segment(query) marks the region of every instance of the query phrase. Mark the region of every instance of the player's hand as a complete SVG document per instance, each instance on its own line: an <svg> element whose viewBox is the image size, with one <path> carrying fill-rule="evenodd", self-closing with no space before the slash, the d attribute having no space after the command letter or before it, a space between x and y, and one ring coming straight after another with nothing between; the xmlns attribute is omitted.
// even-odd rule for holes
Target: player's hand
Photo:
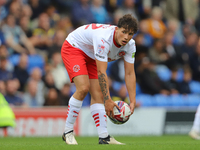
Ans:
<svg viewBox="0 0 200 150"><path fill-rule="evenodd" d="M133 102L129 104L131 111L131 116L133 113L135 108L135 104Z"/></svg>
<svg viewBox="0 0 200 150"><path fill-rule="evenodd" d="M106 115L109 117L114 117L114 114L113 109L115 105L118 109L120 109L118 105L115 103L114 102L112 99L109 99L105 101L105 107Z"/></svg>

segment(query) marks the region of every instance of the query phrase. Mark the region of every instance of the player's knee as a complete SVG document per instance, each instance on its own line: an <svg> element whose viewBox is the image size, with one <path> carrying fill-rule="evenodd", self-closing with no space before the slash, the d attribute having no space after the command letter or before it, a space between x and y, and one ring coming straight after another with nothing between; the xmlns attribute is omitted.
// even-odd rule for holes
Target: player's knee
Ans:
<svg viewBox="0 0 200 150"><path fill-rule="evenodd" d="M79 89L79 91L81 94L86 96L89 91L89 85L82 85Z"/></svg>

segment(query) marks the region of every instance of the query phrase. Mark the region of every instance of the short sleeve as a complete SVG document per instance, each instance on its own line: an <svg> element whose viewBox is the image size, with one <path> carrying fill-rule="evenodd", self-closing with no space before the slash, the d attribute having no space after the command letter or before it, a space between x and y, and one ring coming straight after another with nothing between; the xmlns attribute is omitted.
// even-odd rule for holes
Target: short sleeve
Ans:
<svg viewBox="0 0 200 150"><path fill-rule="evenodd" d="M124 59L126 62L133 63L135 62L135 58L136 48L135 43L132 43L128 48L128 50L125 56L124 55Z"/></svg>

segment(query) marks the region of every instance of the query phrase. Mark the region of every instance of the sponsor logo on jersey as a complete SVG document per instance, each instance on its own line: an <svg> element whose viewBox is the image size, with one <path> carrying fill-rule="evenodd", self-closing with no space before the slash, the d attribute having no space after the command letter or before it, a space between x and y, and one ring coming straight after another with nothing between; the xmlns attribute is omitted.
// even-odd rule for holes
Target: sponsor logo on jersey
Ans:
<svg viewBox="0 0 200 150"><path fill-rule="evenodd" d="M97 57L105 59L104 58L106 57L102 56L101 56L97 54L95 54Z"/></svg>
<svg viewBox="0 0 200 150"><path fill-rule="evenodd" d="M73 70L74 72L78 72L80 70L80 66L78 65L74 65Z"/></svg>
<svg viewBox="0 0 200 150"><path fill-rule="evenodd" d="M126 53L126 51L122 50L118 52L120 53L116 54L120 57L124 56Z"/></svg>
<svg viewBox="0 0 200 150"><path fill-rule="evenodd" d="M97 53L100 55L102 55L104 52L105 46L101 45L98 45Z"/></svg>
<svg viewBox="0 0 200 150"><path fill-rule="evenodd" d="M135 56L135 52L133 53L132 54L132 58L136 57Z"/></svg>

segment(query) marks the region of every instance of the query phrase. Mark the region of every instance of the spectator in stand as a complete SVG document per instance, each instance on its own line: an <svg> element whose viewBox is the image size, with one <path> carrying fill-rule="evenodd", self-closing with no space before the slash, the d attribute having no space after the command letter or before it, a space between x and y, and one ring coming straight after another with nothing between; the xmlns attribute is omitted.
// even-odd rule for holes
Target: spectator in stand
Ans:
<svg viewBox="0 0 200 150"><path fill-rule="evenodd" d="M71 87L69 83L68 83L64 84L64 85L60 91L58 98L59 97L60 104L63 106L68 106L68 103L71 96L72 95L71 91L70 87L71 89Z"/></svg>
<svg viewBox="0 0 200 150"><path fill-rule="evenodd" d="M169 57L169 58L165 63L166 66L170 69L171 69L175 66L179 65L180 67L181 63L181 53L179 48L177 47L179 46L174 45L173 42L174 32L168 31L167 31L164 37L164 51L166 51Z"/></svg>
<svg viewBox="0 0 200 150"><path fill-rule="evenodd" d="M40 14L44 11L45 7L42 1L38 0L30 0L28 1L33 13L31 17L31 20L33 20L39 17Z"/></svg>
<svg viewBox="0 0 200 150"><path fill-rule="evenodd" d="M117 24L119 20L123 15L123 11L122 10L118 10L114 12L113 15L113 24L116 25L117 25Z"/></svg>
<svg viewBox="0 0 200 150"><path fill-rule="evenodd" d="M154 95L155 94L159 94L168 95L178 93L178 91L172 87L171 88L171 84L169 82L161 80L155 71L156 64L154 62L150 61L150 59L146 57L144 57L139 67L137 68L141 68L138 70L138 74L137 78L139 78L139 84L143 93Z"/></svg>
<svg viewBox="0 0 200 150"><path fill-rule="evenodd" d="M6 45L0 45L0 57L5 58L6 58L5 61L5 67L7 71L13 72L14 68L13 64L10 62L8 57L9 57L8 51Z"/></svg>
<svg viewBox="0 0 200 150"><path fill-rule="evenodd" d="M194 25L194 23L198 16L198 6L197 1L193 0L187 1L189 0L168 0L164 3L166 3L165 11L164 14L167 20L174 19L175 19L179 20L182 24L189 23L190 25Z"/></svg>
<svg viewBox="0 0 200 150"><path fill-rule="evenodd" d="M18 24L19 20L21 16L22 4L20 1L11 1L10 5L9 6L9 14L13 15L15 19L17 24Z"/></svg>
<svg viewBox="0 0 200 150"><path fill-rule="evenodd" d="M137 5L139 14L141 19L148 19L146 18L150 17L151 13L153 7L157 6L162 8L162 5L164 0L136 0Z"/></svg>
<svg viewBox="0 0 200 150"><path fill-rule="evenodd" d="M139 36L142 38L142 43L141 44L145 46L150 47L153 45L153 37L150 35L148 29L149 31L148 27L148 23L147 20L141 20L139 24L139 30L137 35L136 36L136 37Z"/></svg>
<svg viewBox="0 0 200 150"><path fill-rule="evenodd" d="M152 10L150 18L147 21L148 31L150 35L154 38L163 38L164 35L166 31L166 27L162 19L163 19L163 12L161 8L159 7L154 7Z"/></svg>
<svg viewBox="0 0 200 150"><path fill-rule="evenodd" d="M118 8L116 11L122 11L124 16L126 14L131 14L133 16L138 20L139 19L138 16L135 6L135 0L124 0L123 2L123 6Z"/></svg>
<svg viewBox="0 0 200 150"><path fill-rule="evenodd" d="M30 6L31 5L25 4L22 9L21 16L19 20L19 24L22 29L25 33L28 38L30 38L32 35L31 24L31 20L30 20L33 13Z"/></svg>
<svg viewBox="0 0 200 150"><path fill-rule="evenodd" d="M96 23L100 23L105 24L111 23L109 16L106 9L105 8L103 4L104 1L102 0L92 0L91 10Z"/></svg>
<svg viewBox="0 0 200 150"><path fill-rule="evenodd" d="M191 57L194 56L195 50L197 44L198 38L198 36L196 32L193 32L189 34L186 38L185 44L184 42L181 46L180 44L181 57L183 66L184 64L188 64L190 60L194 59Z"/></svg>
<svg viewBox="0 0 200 150"><path fill-rule="evenodd" d="M26 16L22 16L19 21L19 24L21 28L24 32L26 34L27 38L31 38L33 34L32 35L32 31L29 26L30 22L30 18L29 18Z"/></svg>
<svg viewBox="0 0 200 150"><path fill-rule="evenodd" d="M178 89L178 86L180 85L178 85L180 81L181 80L183 79L178 79L178 72L180 68L181 67L179 67L176 65L174 65L171 69L171 79L170 77L169 81L171 85L171 87L175 88L173 89Z"/></svg>
<svg viewBox="0 0 200 150"><path fill-rule="evenodd" d="M55 36L54 35L53 39L52 43L50 47L49 46L47 52L48 50L48 60L49 60L51 59L53 54L57 52L60 52L60 50L62 46L64 39L65 41L66 35L66 34L63 30L59 29L57 31L56 29Z"/></svg>
<svg viewBox="0 0 200 150"><path fill-rule="evenodd" d="M171 19L167 21L167 30L173 33L174 34L173 37L173 44L175 45L179 45L183 44L185 40L184 35L183 35L180 21L175 19Z"/></svg>
<svg viewBox="0 0 200 150"><path fill-rule="evenodd" d="M69 35L68 34L74 30L72 23L72 22L69 17L70 16L61 16L60 20L57 22L56 26L56 30L62 30L65 34Z"/></svg>
<svg viewBox="0 0 200 150"><path fill-rule="evenodd" d="M19 87L19 83L17 82L20 82L16 79L10 79L6 81L6 93L5 98L7 102L11 105L16 106L24 106L25 104L23 99L23 95L21 94L17 91Z"/></svg>
<svg viewBox="0 0 200 150"><path fill-rule="evenodd" d="M26 35L23 31L20 26L16 25L16 21L13 15L9 14L6 18L6 24L3 25L2 30L4 34L6 40L6 44L9 46L8 50L10 55L14 53L22 53L35 54L35 50L32 44L29 40Z"/></svg>
<svg viewBox="0 0 200 150"><path fill-rule="evenodd" d="M33 80L37 82L37 92L41 97L45 95L45 85L43 81L42 80L42 70L40 68L36 67L34 68L33 69L30 74L28 81L31 80Z"/></svg>
<svg viewBox="0 0 200 150"><path fill-rule="evenodd" d="M185 39L187 38L185 37L188 37L192 32L196 32L196 28L195 30L194 26L188 24L184 24L183 26L182 24L182 33Z"/></svg>
<svg viewBox="0 0 200 150"><path fill-rule="evenodd" d="M26 4L24 4L21 11L21 17L23 17L24 16L29 18L30 19L33 13L31 8L30 5Z"/></svg>
<svg viewBox="0 0 200 150"><path fill-rule="evenodd" d="M105 5L106 9L111 16L112 16L118 7L117 2L119 0L106 0L105 3Z"/></svg>
<svg viewBox="0 0 200 150"><path fill-rule="evenodd" d="M52 66L51 72L53 76L54 82L55 80L55 85L58 90L62 90L61 89L64 85L66 83L70 83L70 78L69 80L68 74L63 64L60 52L57 52L53 54L52 57L51 67ZM57 76L59 73L59 79Z"/></svg>
<svg viewBox="0 0 200 150"><path fill-rule="evenodd" d="M71 17L74 27L75 28L76 28L82 25L91 23L95 22L95 21L92 14L91 9L91 5L89 4L89 0L78 0L74 2L72 6L71 15L72 15Z"/></svg>
<svg viewBox="0 0 200 150"><path fill-rule="evenodd" d="M190 63L189 63L193 73L192 79L198 81L200 81L200 37L197 45L195 49L195 53L193 53L192 57L191 55Z"/></svg>
<svg viewBox="0 0 200 150"><path fill-rule="evenodd" d="M45 99L44 107L45 106L59 106L60 104L58 97L58 93L57 93L56 89L52 88L50 89L49 90Z"/></svg>
<svg viewBox="0 0 200 150"><path fill-rule="evenodd" d="M37 85L38 85L37 81L33 80L29 80L29 82L27 84L27 89L25 93L24 94L23 99L24 97L24 102L30 107L39 107L43 106L45 99L44 101L44 96L42 96L39 94L38 93Z"/></svg>
<svg viewBox="0 0 200 150"><path fill-rule="evenodd" d="M0 80L1 80L5 81L13 78L14 76L12 72L7 70L7 57L3 56L0 56Z"/></svg>
<svg viewBox="0 0 200 150"><path fill-rule="evenodd" d="M49 70L48 73L47 71L43 77L43 79L45 86L45 93L47 93L50 88L53 88L57 90L58 91L60 91L56 88L54 79L52 74Z"/></svg>
<svg viewBox="0 0 200 150"><path fill-rule="evenodd" d="M6 9L6 4L7 0L1 0L0 3L0 25L1 23L6 16L7 16L8 12L7 7Z"/></svg>
<svg viewBox="0 0 200 150"><path fill-rule="evenodd" d="M53 37L55 33L55 29L50 27L50 21L49 16L45 13L41 13L39 16L38 21L38 25L33 31L33 35L30 39L33 45L40 51L37 52L41 53L41 56L42 54L45 59L47 51L48 47L52 44Z"/></svg>
<svg viewBox="0 0 200 150"><path fill-rule="evenodd" d="M45 11L45 13L49 16L50 22L50 27L53 28L54 28L56 24L60 19L60 15L59 15L57 10L55 6L54 5L51 5L47 6L47 7Z"/></svg>
<svg viewBox="0 0 200 150"><path fill-rule="evenodd" d="M29 74L27 70L28 62L28 56L25 54L21 54L19 59L19 63L15 66L14 71L14 73L13 71L15 77L19 80L20 84L19 91L24 92L25 90L25 86L29 77Z"/></svg>
<svg viewBox="0 0 200 150"><path fill-rule="evenodd" d="M164 44L163 39L155 39L153 45L154 46L149 49L149 54L148 54L150 59L156 64L163 64L165 65L167 60L169 59L169 55L164 49Z"/></svg>
<svg viewBox="0 0 200 150"><path fill-rule="evenodd" d="M191 90L189 84L191 82L192 78L192 73L190 67L187 65L186 64L183 68L183 72L184 72L183 76L183 80L182 81L178 83L178 90L180 93L181 94L190 94L191 92Z"/></svg>

